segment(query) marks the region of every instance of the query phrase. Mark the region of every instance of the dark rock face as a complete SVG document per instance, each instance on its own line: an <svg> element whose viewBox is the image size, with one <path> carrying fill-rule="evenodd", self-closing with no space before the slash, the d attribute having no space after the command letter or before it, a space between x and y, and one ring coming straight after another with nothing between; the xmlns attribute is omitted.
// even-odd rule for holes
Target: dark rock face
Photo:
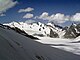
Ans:
<svg viewBox="0 0 80 60"><path fill-rule="evenodd" d="M41 28L38 30L41 31Z"/></svg>
<svg viewBox="0 0 80 60"><path fill-rule="evenodd" d="M37 24L38 25L39 25L38 21Z"/></svg>
<svg viewBox="0 0 80 60"><path fill-rule="evenodd" d="M41 28L46 29L44 27Z"/></svg>
<svg viewBox="0 0 80 60"><path fill-rule="evenodd" d="M76 24L78 25L76 27L79 32L80 32L80 24Z"/></svg>
<svg viewBox="0 0 80 60"><path fill-rule="evenodd" d="M55 32L54 33L52 29L50 29L50 37L53 38L59 38L58 34Z"/></svg>
<svg viewBox="0 0 80 60"><path fill-rule="evenodd" d="M65 32L64 38L75 38L79 36L80 36L80 24L75 24L77 25L72 24L69 28L66 29L66 34Z"/></svg>
<svg viewBox="0 0 80 60"><path fill-rule="evenodd" d="M62 31L67 30L69 28L67 26L63 28Z"/></svg>
<svg viewBox="0 0 80 60"><path fill-rule="evenodd" d="M76 36L76 37L80 36L80 34L79 32Z"/></svg>

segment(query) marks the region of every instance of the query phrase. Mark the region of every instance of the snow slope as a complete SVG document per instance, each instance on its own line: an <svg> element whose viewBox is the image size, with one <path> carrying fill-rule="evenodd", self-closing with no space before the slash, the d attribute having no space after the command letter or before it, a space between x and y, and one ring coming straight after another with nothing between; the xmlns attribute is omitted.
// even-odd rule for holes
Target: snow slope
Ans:
<svg viewBox="0 0 80 60"><path fill-rule="evenodd" d="M80 60L80 56L69 52L63 51L64 50L57 49L53 47L47 46L43 44L37 42L29 38L17 33L16 32L12 30L4 29L0 27L0 60Z"/></svg>
<svg viewBox="0 0 80 60"><path fill-rule="evenodd" d="M44 37L37 37L41 40L35 40L37 41L44 44L48 45L52 47L58 48L65 51L71 52L75 54L80 55L80 37L78 37L75 39L68 39L56 38Z"/></svg>
<svg viewBox="0 0 80 60"><path fill-rule="evenodd" d="M80 41L80 36L79 36L74 40L76 41Z"/></svg>

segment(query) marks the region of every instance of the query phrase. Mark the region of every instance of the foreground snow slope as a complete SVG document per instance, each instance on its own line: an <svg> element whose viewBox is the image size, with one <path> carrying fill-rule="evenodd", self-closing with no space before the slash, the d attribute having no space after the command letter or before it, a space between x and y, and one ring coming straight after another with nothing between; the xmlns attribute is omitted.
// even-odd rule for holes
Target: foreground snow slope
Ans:
<svg viewBox="0 0 80 60"><path fill-rule="evenodd" d="M53 48L49 46L47 46L43 44L37 42L27 37L21 35L11 30L7 30L7 29L0 28L0 60L80 60L80 56L78 55L72 54L72 53L61 50L54 48Z"/></svg>

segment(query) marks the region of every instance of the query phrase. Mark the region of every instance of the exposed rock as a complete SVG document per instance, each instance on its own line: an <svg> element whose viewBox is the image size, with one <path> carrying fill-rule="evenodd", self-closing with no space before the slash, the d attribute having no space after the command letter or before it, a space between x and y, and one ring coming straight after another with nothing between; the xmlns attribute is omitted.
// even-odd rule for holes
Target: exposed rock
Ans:
<svg viewBox="0 0 80 60"><path fill-rule="evenodd" d="M41 31L41 28L38 30Z"/></svg>
<svg viewBox="0 0 80 60"><path fill-rule="evenodd" d="M53 38L59 38L58 34L55 32L54 33L52 29L50 29L50 37Z"/></svg>
<svg viewBox="0 0 80 60"><path fill-rule="evenodd" d="M66 38L75 38L79 36L80 36L80 24L75 24L77 25L72 24L69 28L66 29L66 32L64 36Z"/></svg>

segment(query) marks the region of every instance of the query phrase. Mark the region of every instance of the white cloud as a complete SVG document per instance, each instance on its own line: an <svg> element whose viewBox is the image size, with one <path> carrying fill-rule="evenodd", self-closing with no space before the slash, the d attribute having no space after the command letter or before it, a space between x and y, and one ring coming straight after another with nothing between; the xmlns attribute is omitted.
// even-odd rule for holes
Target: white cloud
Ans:
<svg viewBox="0 0 80 60"><path fill-rule="evenodd" d="M9 0L0 0L0 14L7 11L5 10L9 10L8 9L13 7L14 6L18 3L17 1Z"/></svg>
<svg viewBox="0 0 80 60"><path fill-rule="evenodd" d="M63 23L69 20L69 16L67 15L65 16L64 14L58 13L54 15L53 16L51 19L51 20L56 22L59 23Z"/></svg>
<svg viewBox="0 0 80 60"><path fill-rule="evenodd" d="M49 13L46 12L42 13L42 16L41 14L39 18L41 18L45 20L48 16L48 14Z"/></svg>
<svg viewBox="0 0 80 60"><path fill-rule="evenodd" d="M76 22L80 21L80 13L77 13L71 17L71 21L78 21Z"/></svg>
<svg viewBox="0 0 80 60"><path fill-rule="evenodd" d="M47 12L43 12L40 16L36 16L35 19L41 19L46 20L53 21L57 23L63 23L69 20L70 17L67 15L66 16L63 14L59 13L50 15L49 17L49 14Z"/></svg>
<svg viewBox="0 0 80 60"><path fill-rule="evenodd" d="M26 20L25 23L32 23L36 21L33 20Z"/></svg>
<svg viewBox="0 0 80 60"><path fill-rule="evenodd" d="M34 10L34 8L29 7L25 9L21 9L17 12L21 13L24 12L30 12Z"/></svg>
<svg viewBox="0 0 80 60"><path fill-rule="evenodd" d="M33 16L33 14L29 13L27 13L27 14L22 17L25 18L32 18Z"/></svg>
<svg viewBox="0 0 80 60"><path fill-rule="evenodd" d="M1 13L0 16L7 16L5 14Z"/></svg>
<svg viewBox="0 0 80 60"><path fill-rule="evenodd" d="M43 12L40 16L36 16L33 18L38 19L49 20L50 20L50 17L47 12Z"/></svg>

